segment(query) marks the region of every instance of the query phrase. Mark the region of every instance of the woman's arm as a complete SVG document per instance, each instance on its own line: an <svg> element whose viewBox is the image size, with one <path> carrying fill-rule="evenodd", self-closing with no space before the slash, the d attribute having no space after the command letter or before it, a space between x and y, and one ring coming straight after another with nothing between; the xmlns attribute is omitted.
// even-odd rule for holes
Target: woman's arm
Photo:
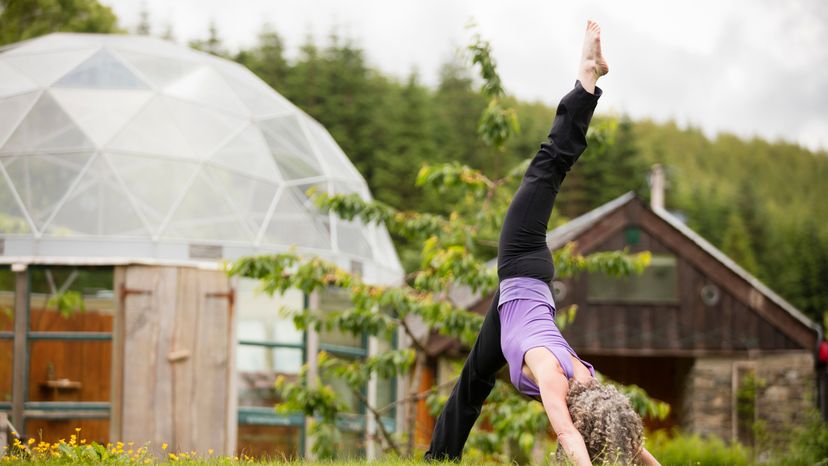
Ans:
<svg viewBox="0 0 828 466"><path fill-rule="evenodd" d="M583 438L572 421L566 401L569 385L567 378L559 369L559 364L550 351L545 348L540 347L528 350L523 358L532 373L532 377L540 389L542 402L552 427L567 457L577 466L589 466L591 462Z"/></svg>

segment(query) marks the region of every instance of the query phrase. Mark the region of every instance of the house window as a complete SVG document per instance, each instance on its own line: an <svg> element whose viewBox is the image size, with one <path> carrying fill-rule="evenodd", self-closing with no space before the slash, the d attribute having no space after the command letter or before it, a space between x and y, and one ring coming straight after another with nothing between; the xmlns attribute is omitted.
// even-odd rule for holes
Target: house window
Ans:
<svg viewBox="0 0 828 466"><path fill-rule="evenodd" d="M588 282L587 299L592 302L638 302L673 303L678 301L678 282L676 266L677 262L675 256L665 255L653 255L650 264L642 274L623 277L612 277L600 272L588 272Z"/></svg>

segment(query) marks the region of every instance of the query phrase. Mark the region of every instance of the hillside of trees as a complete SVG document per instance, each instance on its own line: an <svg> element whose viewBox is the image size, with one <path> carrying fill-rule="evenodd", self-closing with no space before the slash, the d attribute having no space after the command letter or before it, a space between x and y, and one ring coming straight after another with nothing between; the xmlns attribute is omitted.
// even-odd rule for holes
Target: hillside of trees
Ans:
<svg viewBox="0 0 828 466"><path fill-rule="evenodd" d="M556 223L580 214L632 189L646 199L648 167L657 162L666 166L668 177L667 208L686 220L691 227L815 320L822 321L828 306L828 270L828 153L815 153L792 143L739 138L725 133L711 139L696 128L649 121L634 121L622 115L598 115L596 123L612 129L606 133L611 140L600 151L588 150L569 177L560 198ZM518 101L509 103L517 109L521 132L501 153L483 145L477 133L477 117L486 104L462 56L443 64L436 87L424 86L416 72L401 81L370 65L359 45L333 34L321 42L308 37L295 59L287 60L284 43L277 31L264 27L255 46L230 54L221 42L220 32L212 25L208 36L189 45L243 63L272 87L326 126L366 179L376 199L400 209L445 212L453 200L426 194L413 183L422 164L454 161L476 168L496 179L535 153L551 122L555 109L543 103ZM31 0L25 10L3 0L0 15L1 42L7 43L58 30L113 32L119 30L113 13L93 0L65 0L75 11L69 16L49 0ZM412 269L412 247L399 237L395 239L405 266ZM146 11L134 32L152 34ZM34 4L42 13L36 21L30 11ZM175 33L169 28L156 34L169 38Z"/></svg>

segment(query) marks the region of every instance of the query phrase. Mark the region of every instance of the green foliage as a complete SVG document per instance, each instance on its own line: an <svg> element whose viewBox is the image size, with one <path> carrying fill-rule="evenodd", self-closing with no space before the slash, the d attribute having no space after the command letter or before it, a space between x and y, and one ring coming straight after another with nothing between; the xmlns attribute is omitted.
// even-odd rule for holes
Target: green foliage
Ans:
<svg viewBox="0 0 828 466"><path fill-rule="evenodd" d="M496 63L492 56L491 44L476 34L467 49L471 56L470 60L472 64L478 66L483 83L480 92L483 97L487 98L489 102L482 114L478 126L478 132L485 144L495 148L501 150L512 135L519 133L520 127L515 110L504 105L503 100L506 94L497 70Z"/></svg>
<svg viewBox="0 0 828 466"><path fill-rule="evenodd" d="M65 318L68 318L77 313L85 311L83 296L81 292L69 290L58 293L50 297L47 303L48 306L55 306L61 316Z"/></svg>
<svg viewBox="0 0 828 466"><path fill-rule="evenodd" d="M714 466L727 465L738 466L752 464L749 453L746 449L737 443L728 445L718 438L703 438L697 435L680 434L676 432L657 431L649 434L645 441L646 448L663 464L667 465L688 466Z"/></svg>
<svg viewBox="0 0 828 466"><path fill-rule="evenodd" d="M748 231L745 223L737 212L733 211L730 215L727 222L722 242L722 251L751 273L757 273L758 267L753 252Z"/></svg>
<svg viewBox="0 0 828 466"><path fill-rule="evenodd" d="M117 18L110 8L101 4L96 0L0 0L0 45L7 44L36 37L54 32L74 32L107 33L117 32Z"/></svg>
<svg viewBox="0 0 828 466"><path fill-rule="evenodd" d="M820 465L828 464L828 426L815 409L805 415L805 422L794 428L785 448L775 454L772 463L781 466Z"/></svg>

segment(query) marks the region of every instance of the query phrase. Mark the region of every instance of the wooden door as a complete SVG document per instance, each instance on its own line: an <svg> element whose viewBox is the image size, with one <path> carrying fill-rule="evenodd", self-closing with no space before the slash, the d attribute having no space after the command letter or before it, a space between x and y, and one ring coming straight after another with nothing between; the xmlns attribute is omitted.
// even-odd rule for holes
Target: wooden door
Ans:
<svg viewBox="0 0 828 466"><path fill-rule="evenodd" d="M235 400L233 396L233 337L232 292L226 273L217 270L147 266L128 266L121 274L120 300L123 312L115 335L118 367L114 370L117 376L113 410L114 437L137 443L151 442L156 449L168 442L170 451L196 451L204 455L210 448L217 454L232 454L235 440Z"/></svg>

